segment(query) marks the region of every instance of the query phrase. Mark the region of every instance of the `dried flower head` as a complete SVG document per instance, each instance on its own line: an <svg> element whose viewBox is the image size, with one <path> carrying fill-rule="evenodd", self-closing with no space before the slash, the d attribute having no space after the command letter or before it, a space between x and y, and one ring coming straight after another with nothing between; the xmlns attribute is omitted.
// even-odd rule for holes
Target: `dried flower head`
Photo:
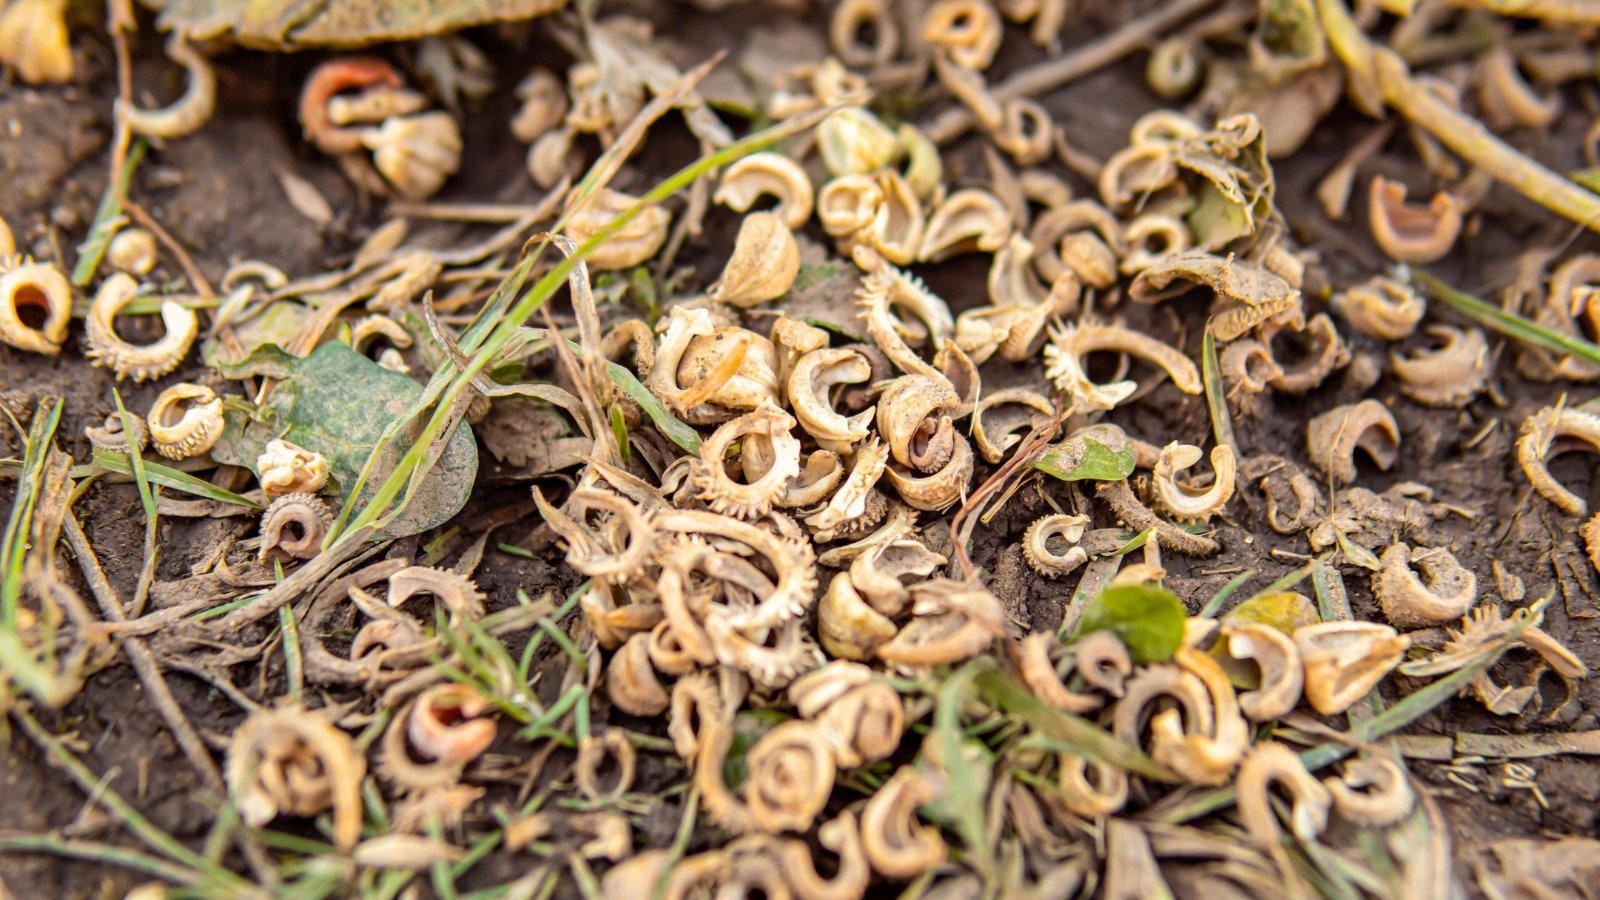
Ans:
<svg viewBox="0 0 1600 900"><path fill-rule="evenodd" d="M330 473L328 461L321 453L305 449L282 439L275 439L269 442L257 460L257 469L263 491L269 499L289 493L316 493L326 485Z"/></svg>

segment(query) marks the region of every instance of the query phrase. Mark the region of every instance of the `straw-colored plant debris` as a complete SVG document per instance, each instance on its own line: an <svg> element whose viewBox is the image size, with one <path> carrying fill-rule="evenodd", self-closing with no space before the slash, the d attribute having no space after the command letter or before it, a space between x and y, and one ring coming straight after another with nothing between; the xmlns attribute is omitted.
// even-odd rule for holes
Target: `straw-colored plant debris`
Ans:
<svg viewBox="0 0 1600 900"><path fill-rule="evenodd" d="M69 45L84 17L58 1L14 0L0 9L0 61L31 86L116 74L105 196L92 223L67 211L0 225L0 374L57 371L110 390L0 387L15 450L0 466L13 500L0 551L0 713L89 799L78 819L46 834L0 830L0 853L48 853L128 867L156 880L127 896L800 897L1458 897L1469 873L1489 896L1559 896L1594 885L1591 845L1530 838L1457 848L1452 790L1526 792L1542 830L1567 829L1529 763L1509 760L1487 788L1488 754L1418 759L1396 732L1480 705L1514 733L1592 720L1590 612L1600 560L1587 451L1599 451L1600 259L1564 242L1600 222L1597 169L1558 176L1515 148L1526 133L1574 134L1600 13L1581 3L1173 0L1137 17L1054 0L845 0L819 10L701 0L662 8L513 0L281 10L243 3L152 2L181 94L130 81L144 17L113 1L104 44ZM338 254L330 271L293 273L167 224L181 148L233 113L243 78L225 44L272 50L359 47L406 42L283 65L302 146L269 182ZM85 762L110 711L83 688L125 660L215 818L173 837L138 810L150 798ZM1501 304L1462 294L1420 266L1492 281L1503 267L1460 266L1494 234L1534 235L1507 200L1517 193L1568 219L1521 259ZM1087 114L1056 89L1093 73L1122 83ZM140 843L100 840L108 815Z"/></svg>

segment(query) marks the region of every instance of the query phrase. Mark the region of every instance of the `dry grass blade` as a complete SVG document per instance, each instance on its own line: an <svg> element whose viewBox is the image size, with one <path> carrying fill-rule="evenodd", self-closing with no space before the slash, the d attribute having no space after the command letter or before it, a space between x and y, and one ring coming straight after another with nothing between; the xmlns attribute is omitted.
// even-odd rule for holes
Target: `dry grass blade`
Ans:
<svg viewBox="0 0 1600 900"><path fill-rule="evenodd" d="M1231 414L1227 402L1224 384L1220 374L1215 337L1209 328L1204 331L1202 342L1202 376L1207 404L1211 419L1214 438L1218 445L1232 448L1237 456L1239 448L1234 433Z"/></svg>

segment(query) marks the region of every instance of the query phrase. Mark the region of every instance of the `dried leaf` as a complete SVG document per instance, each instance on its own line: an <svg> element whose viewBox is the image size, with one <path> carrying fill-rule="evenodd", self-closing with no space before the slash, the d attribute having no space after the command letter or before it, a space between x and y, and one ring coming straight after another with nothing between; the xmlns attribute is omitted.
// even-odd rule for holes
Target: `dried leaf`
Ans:
<svg viewBox="0 0 1600 900"><path fill-rule="evenodd" d="M276 174L280 184L291 206L304 217L320 227L325 227L332 222L334 214L332 207L317 188L311 182L296 174L284 169L279 169Z"/></svg>

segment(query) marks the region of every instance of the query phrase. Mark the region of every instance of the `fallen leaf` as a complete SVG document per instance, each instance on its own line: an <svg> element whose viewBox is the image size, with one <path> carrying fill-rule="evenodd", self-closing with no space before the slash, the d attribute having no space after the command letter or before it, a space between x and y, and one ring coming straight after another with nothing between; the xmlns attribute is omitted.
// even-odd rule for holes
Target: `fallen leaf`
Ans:
<svg viewBox="0 0 1600 900"><path fill-rule="evenodd" d="M270 439L281 438L326 456L333 479L343 490L354 484L385 429L407 412L422 393L422 387L406 376L383 368L340 342L329 342L306 357L296 357L274 345L261 346L239 363L219 363L218 367L227 378L270 377L279 381L264 408L253 411L233 405L225 411L226 428L211 454L216 461L257 471L257 459ZM436 464L414 489L403 512L384 531L396 538L417 533L446 522L464 506L478 470L477 447L468 426L461 424ZM404 437L387 448L374 467L358 504L367 501L407 450Z"/></svg>

